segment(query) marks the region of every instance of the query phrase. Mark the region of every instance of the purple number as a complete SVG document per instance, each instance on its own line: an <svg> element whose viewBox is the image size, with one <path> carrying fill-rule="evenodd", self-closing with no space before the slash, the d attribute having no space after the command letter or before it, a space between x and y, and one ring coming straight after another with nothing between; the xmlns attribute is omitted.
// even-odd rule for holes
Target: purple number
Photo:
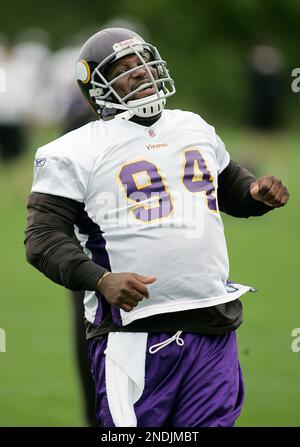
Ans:
<svg viewBox="0 0 300 447"><path fill-rule="evenodd" d="M199 150L186 150L185 153L185 164L183 182L186 188L191 192L205 192L209 209L213 211L217 211L217 203L216 199L213 195L215 188L213 183L213 179L211 175ZM202 174L197 176L196 169L198 167L197 171Z"/></svg>
<svg viewBox="0 0 300 447"><path fill-rule="evenodd" d="M125 189L126 194L130 200L136 203L141 203L141 205L137 205L133 207L132 211L136 219L140 220L144 222L148 222L169 216L173 209L170 195L167 191L162 178L158 171L156 166L152 163L147 161L137 161L123 166L120 172L119 177Z"/></svg>

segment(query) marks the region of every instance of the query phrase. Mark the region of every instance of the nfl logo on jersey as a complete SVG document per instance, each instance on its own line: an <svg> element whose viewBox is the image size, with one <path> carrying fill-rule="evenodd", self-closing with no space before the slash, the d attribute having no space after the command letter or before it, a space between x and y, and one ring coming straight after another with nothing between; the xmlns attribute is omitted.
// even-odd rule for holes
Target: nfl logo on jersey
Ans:
<svg viewBox="0 0 300 447"><path fill-rule="evenodd" d="M156 135L154 130L153 129L149 129L148 132L149 136L151 137L155 137L155 135Z"/></svg>

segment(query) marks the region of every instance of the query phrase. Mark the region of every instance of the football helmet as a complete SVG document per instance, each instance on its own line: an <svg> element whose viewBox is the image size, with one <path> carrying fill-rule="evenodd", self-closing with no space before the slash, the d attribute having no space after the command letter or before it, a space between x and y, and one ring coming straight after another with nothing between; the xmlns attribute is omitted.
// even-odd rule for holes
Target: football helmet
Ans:
<svg viewBox="0 0 300 447"><path fill-rule="evenodd" d="M125 119L129 119L134 115L141 117L148 117L155 116L163 110L167 98L175 93L175 86L166 66L166 62L162 60L160 55L154 46L146 42L137 34L133 31L121 28L107 28L96 33L85 43L80 52L76 66L76 73L77 81L82 92L96 113L103 119L109 119L116 116ZM124 97L120 97L115 88L116 82L138 69L142 66L146 72L146 82L136 88ZM132 53L138 56L140 64L135 67L122 72L111 80L107 78L106 74L108 66L117 60ZM154 88L155 93L139 99L134 99L135 95L140 91L150 87ZM158 75L156 80L153 75L153 66L156 70Z"/></svg>

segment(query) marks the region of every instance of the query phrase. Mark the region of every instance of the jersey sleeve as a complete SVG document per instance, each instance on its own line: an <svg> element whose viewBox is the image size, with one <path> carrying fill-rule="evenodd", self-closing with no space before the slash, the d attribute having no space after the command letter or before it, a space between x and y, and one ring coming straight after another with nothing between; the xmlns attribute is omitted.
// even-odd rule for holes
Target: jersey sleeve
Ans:
<svg viewBox="0 0 300 447"><path fill-rule="evenodd" d="M216 133L216 156L218 164L218 174L220 174L228 165L230 161L230 156L227 150L224 143L218 135Z"/></svg>
<svg viewBox="0 0 300 447"><path fill-rule="evenodd" d="M93 142L91 129L91 125L88 124L80 128L65 135L38 149L34 163L34 177L31 191L41 193L59 196L75 200L79 202L84 201L89 180L93 167L94 157Z"/></svg>

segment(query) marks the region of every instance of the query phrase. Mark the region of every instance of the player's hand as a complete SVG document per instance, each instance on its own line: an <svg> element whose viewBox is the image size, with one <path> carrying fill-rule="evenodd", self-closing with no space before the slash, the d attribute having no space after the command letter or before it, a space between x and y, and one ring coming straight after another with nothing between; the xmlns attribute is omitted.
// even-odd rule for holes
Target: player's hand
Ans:
<svg viewBox="0 0 300 447"><path fill-rule="evenodd" d="M97 290L104 296L108 303L121 309L128 312L138 305L138 303L144 299L149 297L149 292L146 286L147 284L151 284L156 281L156 276L144 276L134 273L129 273L111 273L105 276L100 282Z"/></svg>
<svg viewBox="0 0 300 447"><path fill-rule="evenodd" d="M286 187L282 184L281 180L272 176L263 176L255 182L251 184L250 189L250 193L253 199L264 203L272 207L279 207L284 206L287 202L289 198L289 193Z"/></svg>

